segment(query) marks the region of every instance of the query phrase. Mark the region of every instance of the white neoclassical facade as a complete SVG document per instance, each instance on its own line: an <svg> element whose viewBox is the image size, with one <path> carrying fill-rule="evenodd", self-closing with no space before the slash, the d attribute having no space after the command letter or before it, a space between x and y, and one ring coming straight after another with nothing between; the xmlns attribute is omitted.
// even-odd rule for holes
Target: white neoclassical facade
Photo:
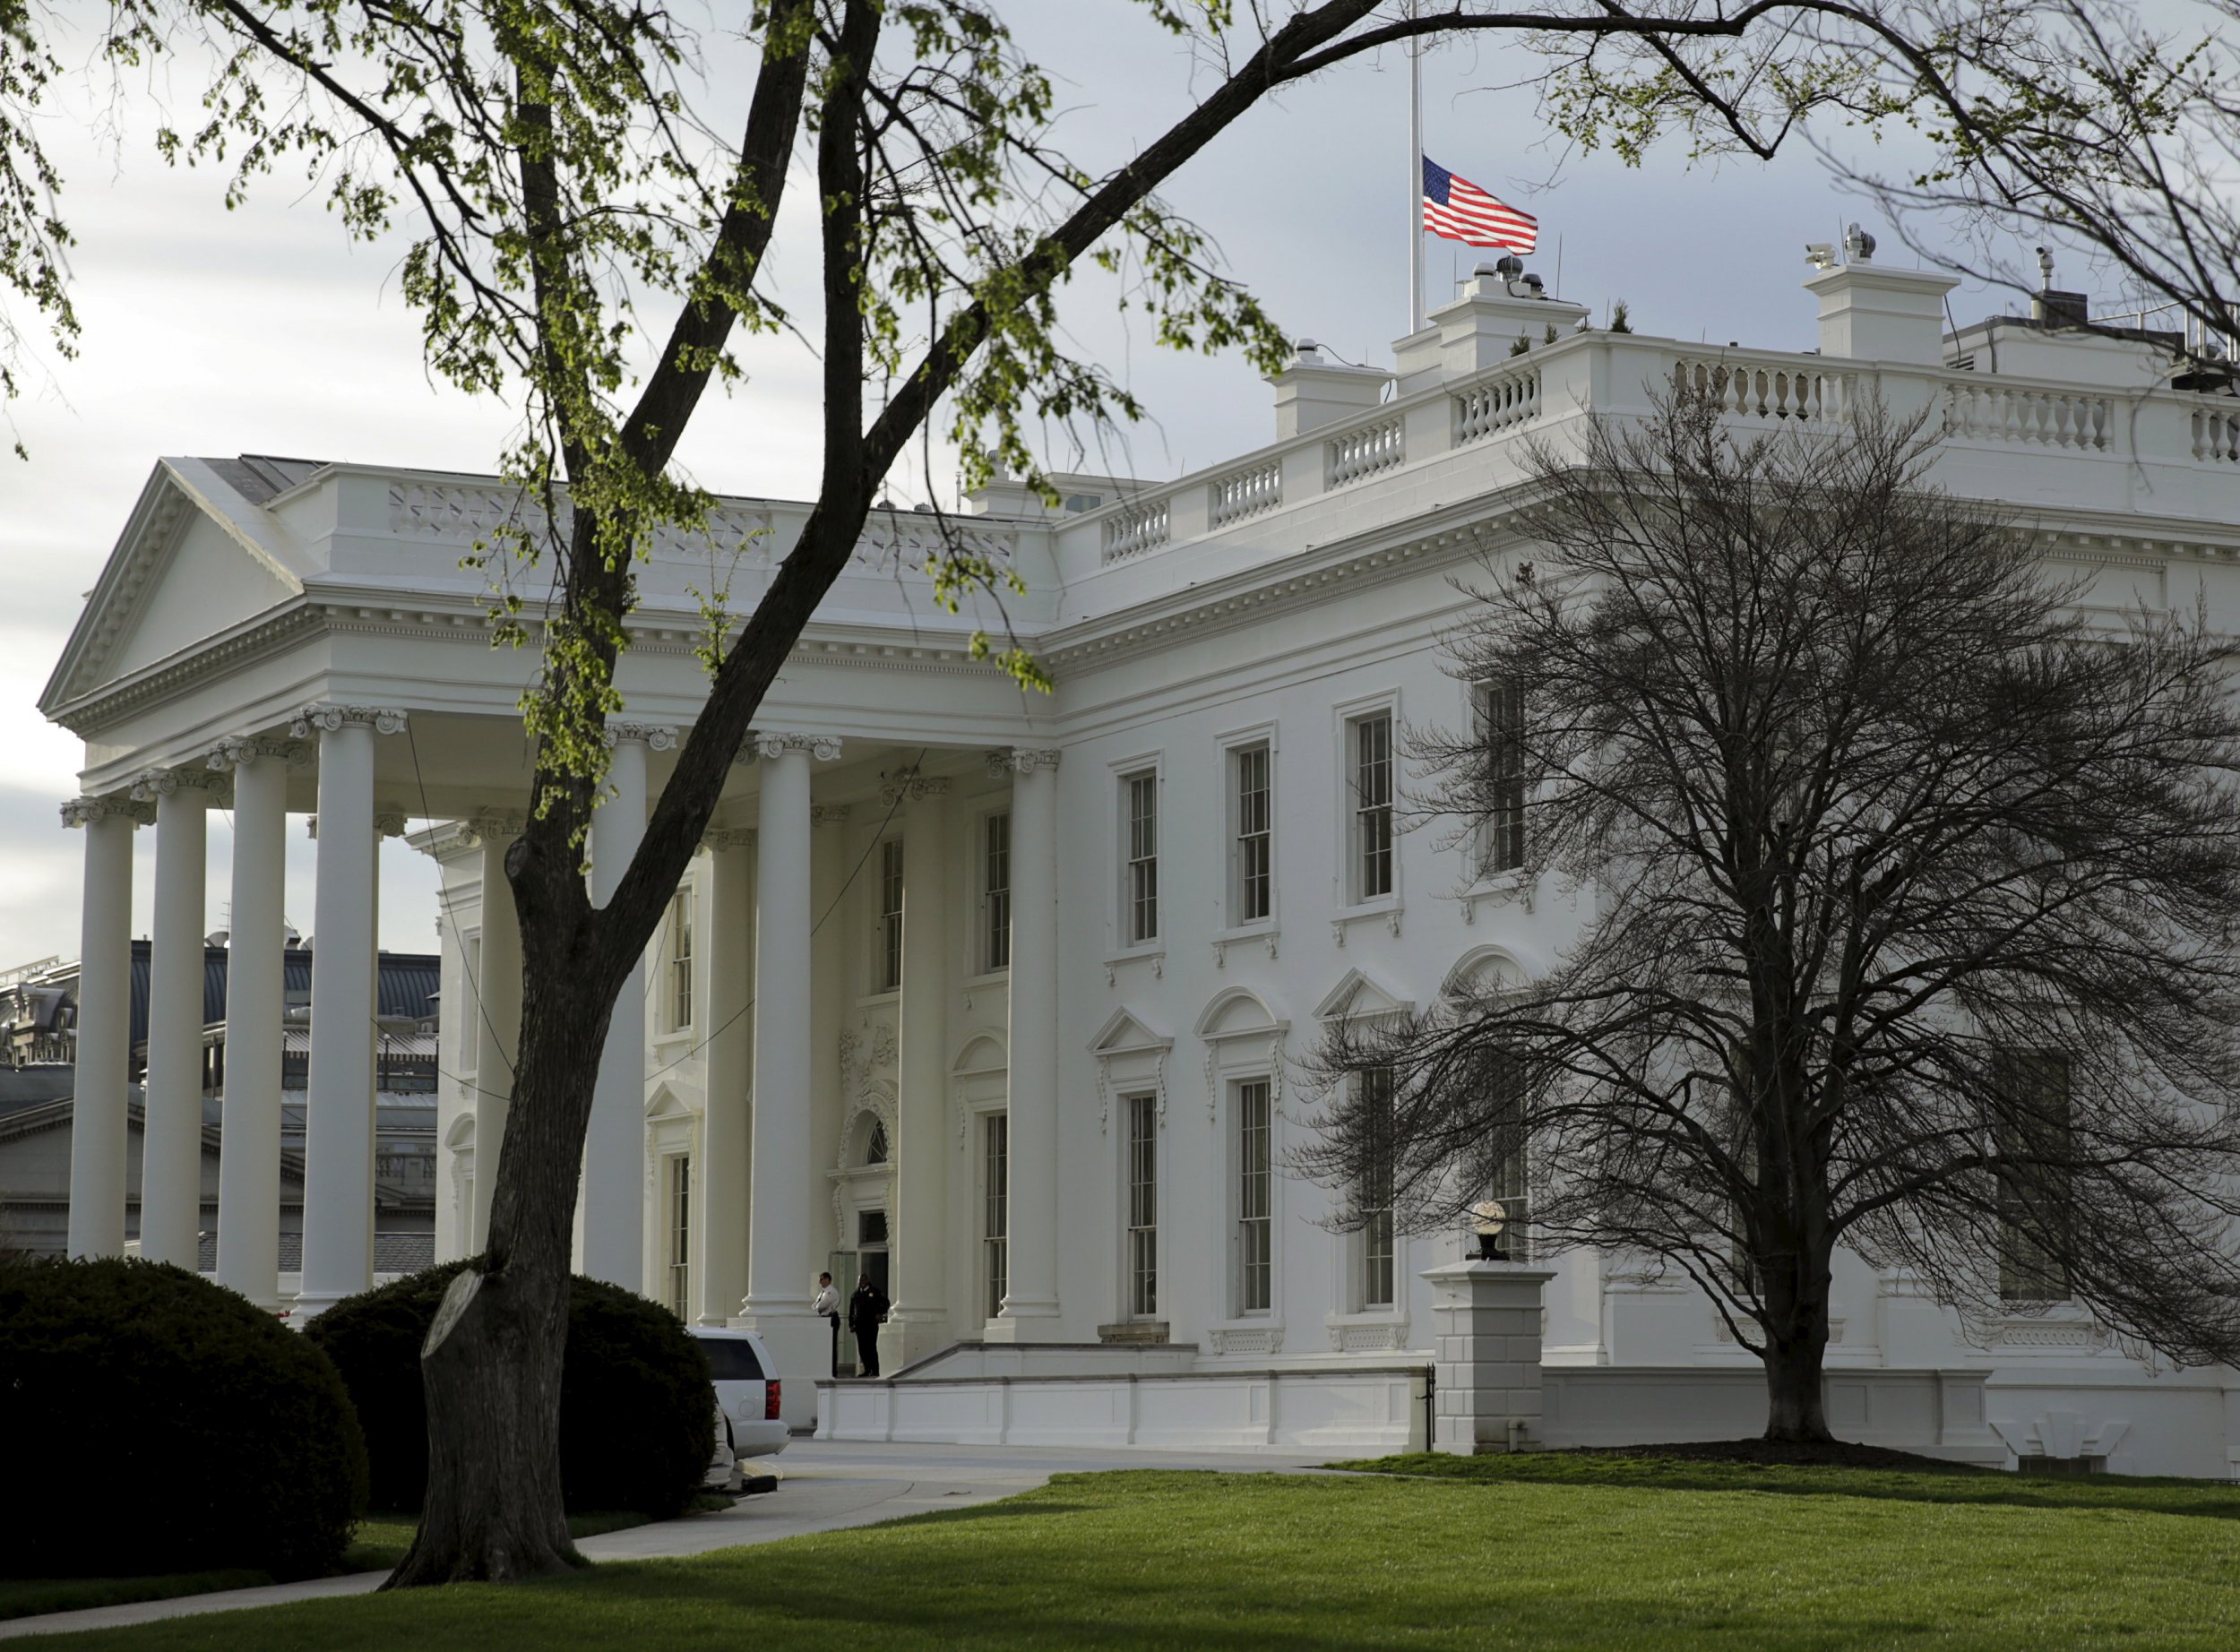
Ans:
<svg viewBox="0 0 2240 1652"><path fill-rule="evenodd" d="M1636 413L1675 374L1716 389L1742 428L1839 421L1861 397L1943 410L1946 485L2021 512L2095 604L2192 605L2240 625L2240 400L2172 387L2158 345L2012 320L1944 335L1946 278L1861 262L1813 274L1822 348L1796 355L1572 330L1582 312L1481 273L1379 371L1300 357L1277 381L1274 440L1179 482L1069 477L1062 512L998 483L964 526L1028 586L1004 616L1055 673L1055 695L1030 696L967 651L977 614L943 615L918 572L935 524L883 512L794 653L610 1033L585 1160L581 1265L709 1321L760 1328L806 1423L831 1350L807 1305L817 1270L883 1272L895 1308L882 1345L890 1382L829 1387L823 1427L893 1436L1396 1446L1421 1437L1433 1269L1460 1254L1460 1236L1333 1232L1331 1194L1282 1171L1307 1111L1296 1062L1330 1018L1428 1002L1463 975L1545 970L1576 922L1568 903L1426 833L1390 835L1400 728L1469 714L1435 646L1474 556L1529 547L1513 519L1525 438L1563 442L1587 413ZM438 1255L471 1252L486 1219L518 1010L518 937L485 891L530 799L518 699L530 659L488 647L481 577L459 564L518 504L487 478L248 457L166 460L147 482L42 703L84 741L85 925L70 1244L82 1253L122 1244L130 834L157 834L142 1250L177 1261L194 1255L204 819L229 797L236 842L218 1278L263 1302L276 1299L280 833L315 813L318 858L300 1310L314 1311L370 1278L370 1019L379 837L405 830L444 867ZM2240 1458L2240 1384L2228 1371L2174 1372L2127 1356L2083 1316L2057 1307L1965 1326L1906 1279L1847 1259L1839 1270L1830 1396L1839 1430L1900 1443L2143 1471L2226 1474ZM1757 1377L1700 1294L1616 1256L1547 1258L1542 1357L1547 1441L1748 1433ZM740 498L717 512L718 545L663 541L642 576L608 803L590 847L595 892L615 875L702 698L695 590L750 606L806 507Z"/></svg>

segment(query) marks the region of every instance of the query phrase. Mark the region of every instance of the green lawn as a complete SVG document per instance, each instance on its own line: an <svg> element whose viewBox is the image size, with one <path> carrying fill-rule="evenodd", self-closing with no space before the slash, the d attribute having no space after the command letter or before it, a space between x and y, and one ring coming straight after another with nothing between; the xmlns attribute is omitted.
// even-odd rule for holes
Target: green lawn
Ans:
<svg viewBox="0 0 2240 1652"><path fill-rule="evenodd" d="M530 1587L469 1587L297 1605L256 1614L188 1619L107 1637L105 1648L368 1649L555 1652L568 1647L658 1648L972 1647L1350 1647L1839 1648L2230 1648L2240 1644L2240 1493L2227 1485L2166 1482L2038 1482L1986 1476L1742 1467L1531 1457L1512 1459L1393 1459L1388 1468L1434 1468L1433 1476L1349 1478L1141 1472L1061 1476L1045 1490L970 1510L675 1562L617 1562Z"/></svg>
<svg viewBox="0 0 2240 1652"><path fill-rule="evenodd" d="M21 1579L0 1579L0 1620L36 1614L173 1597L266 1585L274 1581L269 1574L251 1569L130 1577ZM340 1570L344 1573L394 1569L409 1547L418 1524L410 1516L374 1516L361 1520ZM569 1517L572 1536L582 1538L649 1523L642 1514L595 1512Z"/></svg>

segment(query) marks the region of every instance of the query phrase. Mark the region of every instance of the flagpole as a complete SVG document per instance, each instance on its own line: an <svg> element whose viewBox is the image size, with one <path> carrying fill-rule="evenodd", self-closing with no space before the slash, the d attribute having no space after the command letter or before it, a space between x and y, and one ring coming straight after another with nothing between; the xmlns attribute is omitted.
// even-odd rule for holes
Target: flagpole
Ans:
<svg viewBox="0 0 2240 1652"><path fill-rule="evenodd" d="M1409 261L1409 332L1412 334L1424 327L1423 295L1423 214L1424 187L1419 37L1411 37L1409 43L1410 169L1408 196ZM1412 22L1417 15L1417 0L1410 0L1409 13Z"/></svg>

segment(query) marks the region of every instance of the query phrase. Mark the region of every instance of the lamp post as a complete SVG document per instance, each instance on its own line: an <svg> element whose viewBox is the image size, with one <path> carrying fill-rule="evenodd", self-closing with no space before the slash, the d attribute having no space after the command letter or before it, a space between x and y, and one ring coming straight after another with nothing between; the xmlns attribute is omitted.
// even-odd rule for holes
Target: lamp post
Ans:
<svg viewBox="0 0 2240 1652"><path fill-rule="evenodd" d="M1498 1199L1478 1202L1472 1209L1473 1226L1478 1243L1478 1260L1498 1261L1509 1261L1503 1241L1506 1220L1505 1206Z"/></svg>

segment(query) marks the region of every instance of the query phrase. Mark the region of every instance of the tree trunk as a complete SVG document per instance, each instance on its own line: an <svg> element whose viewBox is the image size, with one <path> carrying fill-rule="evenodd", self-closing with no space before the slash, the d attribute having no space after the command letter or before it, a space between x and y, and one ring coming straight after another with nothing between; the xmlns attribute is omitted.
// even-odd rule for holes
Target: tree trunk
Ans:
<svg viewBox="0 0 2240 1652"><path fill-rule="evenodd" d="M582 1564L567 1530L557 1448L557 1426L567 1309L564 1268L556 1293L541 1269L523 1269L519 1263L500 1272L464 1271L452 1281L423 1348L422 1367L427 1405L429 1468L426 1500L412 1547L383 1588L466 1581L499 1582L563 1571Z"/></svg>
<svg viewBox="0 0 2240 1652"><path fill-rule="evenodd" d="M1763 1363L1768 1393L1768 1421L1763 1438L1776 1441L1829 1441L1834 1440L1826 1418L1823 1375L1828 1331L1830 1271L1825 1262L1768 1269Z"/></svg>
<svg viewBox="0 0 2240 1652"><path fill-rule="evenodd" d="M420 1356L430 1450L426 1499L413 1544L385 1587L516 1579L563 1571L583 1564L568 1534L560 1467L559 1425L570 1289L572 1235L593 1085L618 985L548 937L538 951L525 945L521 1033L491 1212L489 1237L481 1268L455 1278L430 1329Z"/></svg>

